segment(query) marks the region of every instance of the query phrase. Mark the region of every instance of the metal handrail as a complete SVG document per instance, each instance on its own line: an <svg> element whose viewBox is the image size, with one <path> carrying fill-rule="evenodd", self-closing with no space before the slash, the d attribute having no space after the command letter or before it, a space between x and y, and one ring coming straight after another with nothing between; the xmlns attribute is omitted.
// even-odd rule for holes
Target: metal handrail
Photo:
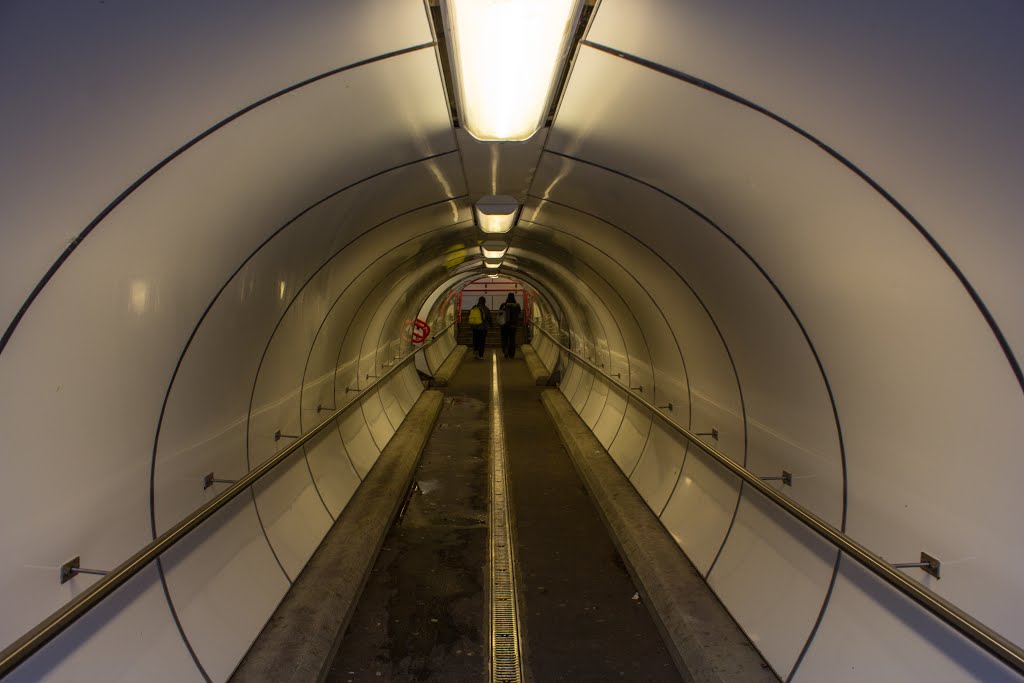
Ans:
<svg viewBox="0 0 1024 683"><path fill-rule="evenodd" d="M1024 674L1024 649L976 619L938 594L894 568L884 559L803 506L766 484L756 475L734 461L725 454L702 440L694 433L674 421L671 417L589 360L563 344L544 328L536 324L537 328L557 346L588 366L657 416L724 467L825 539L958 632L968 638L1016 672Z"/></svg>
<svg viewBox="0 0 1024 683"><path fill-rule="evenodd" d="M369 390L385 381L419 353L431 345L445 332L452 327L453 322L403 358L390 369L334 411L326 418L269 459L250 471L236 482L155 539L11 644L0 653L0 678L4 677L162 554L239 495L297 451L332 423L343 413L366 396Z"/></svg>

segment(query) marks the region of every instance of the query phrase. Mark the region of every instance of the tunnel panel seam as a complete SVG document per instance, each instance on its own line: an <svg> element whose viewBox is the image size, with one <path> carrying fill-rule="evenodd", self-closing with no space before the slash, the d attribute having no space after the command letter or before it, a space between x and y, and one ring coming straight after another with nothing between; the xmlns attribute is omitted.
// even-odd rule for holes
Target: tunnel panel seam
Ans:
<svg viewBox="0 0 1024 683"><path fill-rule="evenodd" d="M206 683L214 683L200 660L189 639L184 635L185 631L169 591L164 572L162 557L158 556L155 562L162 590L174 623L177 629L182 641L200 674Z"/></svg>
<svg viewBox="0 0 1024 683"><path fill-rule="evenodd" d="M653 357L650 350L650 345L647 340L647 336L632 310L623 297L609 281L600 272L585 261L579 259L579 263L583 265L601 281L604 282L605 286L617 296L627 310L629 310L632 317L642 339L646 350L648 359L651 364L652 370L654 366ZM631 275L616 259L587 241L559 229L538 223L529 219L527 222L563 235L570 239L574 239L589 246L605 256L627 274ZM686 374L688 401L690 400L690 393L689 374L686 369L686 363L680 348L674 334L669 325L669 329L672 334L683 365L684 373ZM537 238L519 234L513 240L517 239L540 244L544 242ZM602 407L601 412L597 420L599 423L607 407L609 397L613 388L609 386L605 398L605 402ZM625 419L625 410L616 431L609 444L613 443L618 434ZM620 339L625 339L622 333L622 330L614 314L611 317L618 331ZM626 357L627 367L627 372L629 372L630 357L627 351ZM637 280L633 278L635 283L642 289L644 289ZM652 372L652 384L653 382L653 370ZM590 288L592 292L594 288ZM657 309L661 312L660 308Z"/></svg>
<svg viewBox="0 0 1024 683"><path fill-rule="evenodd" d="M556 227L531 220L527 222L559 233L587 245L613 262L632 279L637 286L646 294L664 321L672 338L680 357L686 379L688 404L688 418L687 427L692 427L693 408L692 393L690 382L690 375L682 348L676 333L664 312L651 295L647 288L643 286L633 272L626 268L613 256L591 242L575 234L560 229ZM744 455L743 464L746 466L748 445L747 441L747 420L742 390L735 365L730 352L722 334L706 306L694 289L679 273L673 270L676 275L690 291L701 307L718 333L719 338L730 361L740 400L744 433ZM683 448L683 454L676 480L668 497L660 512L656 513L660 519L675 493L688 457L690 445L688 441ZM647 437L641 452L641 456L631 469L630 476L635 472L640 462L650 440L650 435L654 428L654 421L652 417L647 433ZM628 235L625 231L609 222L598 219L610 226ZM528 196L543 202L547 200L529 193ZM616 437L625 419L625 410L617 432ZM641 333L646 342L646 335L640 327ZM648 356L651 356L650 348L648 344ZM639 327L639 322L633 314L634 319ZM651 357L653 379L653 357ZM629 396L625 407L629 406ZM638 244L644 244L638 240ZM611 443L615 442L613 438Z"/></svg>
<svg viewBox="0 0 1024 683"><path fill-rule="evenodd" d="M194 327L182 350L168 385L157 423L152 454L150 485L150 498L151 532L156 538L155 501L155 475L156 457L163 420L174 382L191 345L213 307L230 284L252 259L265 247L282 232L311 210L323 203L358 185L391 172L454 153L449 151L426 157L378 172L344 187L316 202L297 214L273 233L248 256L231 275L213 297ZM433 205L456 200L461 197L453 197L413 209L405 213L396 215L381 223L366 230L353 238L322 264L320 268L310 276L310 280L327 264L339 253L370 233L379 226L404 215ZM175 622L183 641L190 652L195 652L178 616L163 569L162 564L158 564L158 573ZM291 582L267 537L255 500L255 495L250 488L253 498L253 505L269 547L285 577ZM194 655L201 671L206 672L196 654ZM308 286L309 280L296 292L296 296ZM248 428L246 437L247 445L246 457L248 461ZM346 456L352 461L346 450ZM353 470L359 475L353 464Z"/></svg>
<svg viewBox="0 0 1024 683"><path fill-rule="evenodd" d="M877 193L911 224L920 235L932 248L952 272L969 296L995 337L1017 381L1019 387L1024 393L1024 373L1009 342L983 299L954 259L914 215L878 182L855 164L832 147L803 128L767 108L715 84L694 76L617 49L587 40L581 43L601 52L689 84L748 108L777 122L818 147L857 176Z"/></svg>
<svg viewBox="0 0 1024 683"><path fill-rule="evenodd" d="M846 531L848 497L845 446L838 410L833 392L822 362L808 332L794 309L779 287L751 254L735 239L707 216L689 204L658 187L618 170L553 150L545 150L550 154L580 163L595 167L647 187L682 206L713 228L743 254L765 279L787 309L800 330L817 365L831 404L840 454L843 483L843 496L841 530ZM611 222L585 210L547 198L535 196L535 198L582 213L616 228L639 242L656 255L682 280L686 281L675 267L643 240ZM827 610L832 593L831 589L826 592L818 617L805 644L805 650L809 649ZM727 542L737 515L743 491L741 486L728 532L716 558L716 562ZM833 571L832 586L838 574L839 566L837 561ZM790 678L795 675L796 667L790 672ZM713 564L704 578L709 578Z"/></svg>
<svg viewBox="0 0 1024 683"><path fill-rule="evenodd" d="M248 467L252 470L250 435L250 428L257 384L264 362L278 330L294 304L315 276L321 272L333 259L356 240L389 222L424 209L451 201L456 198L448 198L417 207L398 214L370 228L326 259L313 272L291 298L281 314L269 336L255 374L251 391L249 409L246 424L246 459ZM254 485L250 490L253 500L253 504L263 532L271 551L289 582L294 583L293 579L284 568L280 558L270 539L260 513ZM328 516L334 519L329 510L310 471L311 481ZM272 239L281 233L285 227L291 226L298 217L297 217L275 232ZM313 208L327 200L320 200L299 215L303 215ZM365 418L364 401L359 401L359 407ZM305 447L303 450L303 456L308 469L309 465ZM301 422L301 404L300 406L299 416ZM375 390L375 395L379 395L379 390ZM360 274L365 271L371 266L367 266ZM381 255L374 263L385 255ZM337 192L331 196L336 196Z"/></svg>
<svg viewBox="0 0 1024 683"><path fill-rule="evenodd" d="M217 131L248 113L280 97L327 78L360 67L418 51L433 46L433 42L420 44L378 55L330 70L299 82L271 94L248 105L216 123L191 139L151 168L126 188L97 215L69 244L45 273L18 310L0 339L0 354L2 354L14 333L31 306L64 263L101 222L142 185L182 154Z"/></svg>
<svg viewBox="0 0 1024 683"><path fill-rule="evenodd" d="M719 337L730 363L736 383L742 416L743 430L743 465L747 463L749 443L748 423L743 390L734 359L722 332L706 304L686 278L662 258L663 262L691 292L704 311ZM542 202L549 202L587 215L619 231L645 247L648 251L656 256L661 257L644 242L616 224L581 209L535 195L531 194L529 196ZM742 484L737 491L737 498L730 524L724 536L722 542L708 571L704 576L708 578L728 540L738 511L743 489ZM669 497L658 516L660 520L661 515L667 507L678 486L689 451L690 444L688 442L684 448L683 460L675 484ZM557 232L561 232L592 246L596 250L607 255L622 268L618 261L599 248L588 241L554 227L545 225L534 221L528 221L534 224L541 225ZM681 348L673 330L670 325L668 326L682 358L683 356ZM653 427L653 417L651 423L642 453L646 450ZM639 458L630 472L630 478L640 464ZM692 425L692 398L690 397L690 423ZM641 288L646 290L634 276L634 279ZM628 269L624 269L628 274L633 275ZM655 301L655 306L661 311ZM683 358L684 367L685 369L685 358ZM689 390L689 380L687 379L688 388Z"/></svg>

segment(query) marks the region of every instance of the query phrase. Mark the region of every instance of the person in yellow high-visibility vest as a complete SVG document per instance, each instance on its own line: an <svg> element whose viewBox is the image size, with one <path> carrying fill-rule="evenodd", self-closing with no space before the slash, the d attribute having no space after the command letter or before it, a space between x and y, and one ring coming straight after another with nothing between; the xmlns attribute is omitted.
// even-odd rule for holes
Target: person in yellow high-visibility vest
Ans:
<svg viewBox="0 0 1024 683"><path fill-rule="evenodd" d="M491 313L486 304L486 298L482 296L478 298L478 303L470 310L467 321L471 328L473 339L473 349L477 358L483 359L487 332L491 324Z"/></svg>

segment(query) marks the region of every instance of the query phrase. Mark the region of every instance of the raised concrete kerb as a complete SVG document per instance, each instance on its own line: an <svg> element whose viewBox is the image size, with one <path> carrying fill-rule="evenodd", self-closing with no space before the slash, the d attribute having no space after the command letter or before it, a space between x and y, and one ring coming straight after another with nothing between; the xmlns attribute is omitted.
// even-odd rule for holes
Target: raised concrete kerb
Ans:
<svg viewBox="0 0 1024 683"><path fill-rule="evenodd" d="M535 385L547 385L550 380L551 372L544 364L537 353L530 344L523 344L520 348L525 360L528 370L535 381Z"/></svg>
<svg viewBox="0 0 1024 683"><path fill-rule="evenodd" d="M659 629L685 680L701 683L775 683L779 681L652 511L563 395L558 390L548 389L541 392L541 399L550 414L571 457Z"/></svg>
<svg viewBox="0 0 1024 683"><path fill-rule="evenodd" d="M422 393L372 468L231 677L234 682L316 682L324 680L356 604L386 536L403 503L425 446L441 409L443 393L429 390Z"/></svg>
<svg viewBox="0 0 1024 683"><path fill-rule="evenodd" d="M445 360L434 374L431 380L431 386L447 387L451 379L459 369L460 365L468 350L468 347L464 345L456 345Z"/></svg>

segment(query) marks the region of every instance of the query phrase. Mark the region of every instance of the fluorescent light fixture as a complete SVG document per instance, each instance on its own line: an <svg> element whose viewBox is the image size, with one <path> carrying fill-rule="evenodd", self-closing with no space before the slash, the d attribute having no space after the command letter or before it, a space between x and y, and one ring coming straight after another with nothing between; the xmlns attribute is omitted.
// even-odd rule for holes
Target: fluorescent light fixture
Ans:
<svg viewBox="0 0 1024 683"><path fill-rule="evenodd" d="M511 230L515 224L520 204L513 197L505 195L487 195L478 200L475 206L475 213L478 225L484 233L505 233Z"/></svg>
<svg viewBox="0 0 1024 683"><path fill-rule="evenodd" d="M498 241L485 241L480 246L482 255L487 259L499 259L503 257L508 249L508 245L504 242Z"/></svg>
<svg viewBox="0 0 1024 683"><path fill-rule="evenodd" d="M581 0L445 0L462 126L475 138L485 141L521 141L529 139L543 124L581 6Z"/></svg>
<svg viewBox="0 0 1024 683"><path fill-rule="evenodd" d="M491 274L487 274L487 277L492 279L500 277L498 273L493 273Z"/></svg>
<svg viewBox="0 0 1024 683"><path fill-rule="evenodd" d="M490 269L496 269L500 267L502 262L501 259L485 259L484 264L485 268Z"/></svg>

